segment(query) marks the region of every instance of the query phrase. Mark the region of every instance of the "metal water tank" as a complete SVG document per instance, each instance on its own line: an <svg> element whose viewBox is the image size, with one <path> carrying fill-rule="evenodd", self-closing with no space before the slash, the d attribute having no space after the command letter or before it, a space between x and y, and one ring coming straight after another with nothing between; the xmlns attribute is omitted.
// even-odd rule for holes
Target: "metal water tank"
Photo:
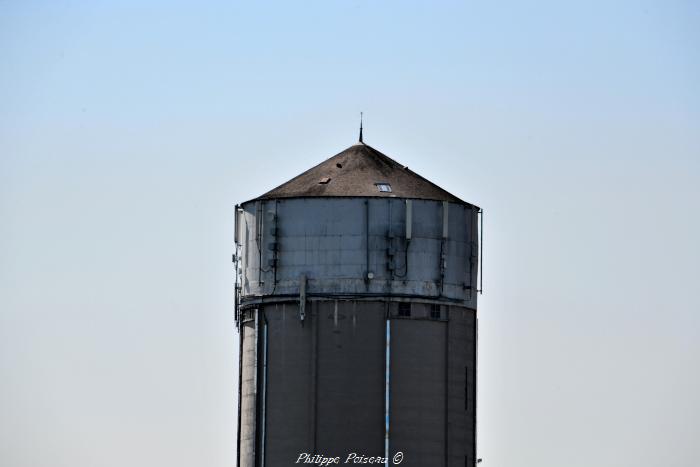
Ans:
<svg viewBox="0 0 700 467"><path fill-rule="evenodd" d="M342 464L351 455L385 459L392 466L394 456L403 455L401 466L467 466L476 464L477 288L479 253L479 208L456 197L361 141L262 196L236 206L236 317L240 346L238 462L239 467L287 466L315 460L309 456L339 457Z"/></svg>

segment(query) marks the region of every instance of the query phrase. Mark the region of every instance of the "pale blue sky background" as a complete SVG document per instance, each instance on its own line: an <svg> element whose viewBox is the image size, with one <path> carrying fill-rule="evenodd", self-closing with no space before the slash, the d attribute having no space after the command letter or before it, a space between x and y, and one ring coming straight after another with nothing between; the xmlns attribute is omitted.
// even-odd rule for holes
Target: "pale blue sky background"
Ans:
<svg viewBox="0 0 700 467"><path fill-rule="evenodd" d="M9 467L231 467L235 459L237 343L233 325L232 205L254 197L356 142L359 111L365 111L365 140L453 193L486 209L485 293L480 304L479 454L487 467L696 466L700 457L700 217L700 5L692 1L480 2L393 2L347 1L229 3L9 1L0 1L0 464Z"/></svg>

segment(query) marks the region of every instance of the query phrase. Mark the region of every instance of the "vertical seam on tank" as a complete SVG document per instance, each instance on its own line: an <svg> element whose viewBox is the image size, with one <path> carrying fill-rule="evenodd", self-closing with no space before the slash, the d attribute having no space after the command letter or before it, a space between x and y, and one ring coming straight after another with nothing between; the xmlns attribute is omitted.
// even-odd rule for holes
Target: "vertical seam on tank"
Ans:
<svg viewBox="0 0 700 467"><path fill-rule="evenodd" d="M476 463L478 458L477 455L477 393L478 385L477 387L478 375L478 321L477 310L474 308L474 371L473 380L474 384L473 397L473 413L472 417L473 425L473 448L474 462Z"/></svg>
<svg viewBox="0 0 700 467"><path fill-rule="evenodd" d="M318 393L317 389L318 385L318 334L320 310L317 302L313 301L311 302L312 338L312 369L313 373L312 384L312 415L311 419L312 429L312 447L311 452L315 454L317 443L317 397Z"/></svg>
<svg viewBox="0 0 700 467"><path fill-rule="evenodd" d="M258 399L259 387L258 388L259 381L258 374L259 352L259 308L255 310L254 333L255 357L254 364L254 370L253 374L254 380L254 400L255 422L255 429L253 432L253 453L252 457L254 466L257 463L257 442L258 418L259 414L258 409L259 397Z"/></svg>
<svg viewBox="0 0 700 467"><path fill-rule="evenodd" d="M258 271L258 287L260 287L262 280L262 271L263 267L262 262L262 251L263 233L262 229L264 212L264 202L260 201L256 206L256 241L259 254Z"/></svg>
<svg viewBox="0 0 700 467"><path fill-rule="evenodd" d="M272 240L274 244L273 257L273 287L271 295L274 295L276 289L277 283L277 270L279 258L278 228L278 200L275 200L274 204L275 208L274 215L273 227L274 231L274 235L272 235Z"/></svg>
<svg viewBox="0 0 700 467"><path fill-rule="evenodd" d="M243 357L242 353L243 347L243 331L239 326L239 360L238 391L238 416L237 439L237 448L236 463L237 467L240 467L240 457L241 435L241 406L242 384L242 361Z"/></svg>
<svg viewBox="0 0 700 467"><path fill-rule="evenodd" d="M262 403L261 416L261 447L260 451L261 463L260 461L261 467L265 467L266 462L265 458L266 442L266 418L267 414L266 410L267 400L267 382L268 360L268 326L265 312L263 308L262 313L262 325L264 329L262 346L263 346L262 390L261 405ZM277 309L277 303L274 308Z"/></svg>
<svg viewBox="0 0 700 467"><path fill-rule="evenodd" d="M444 440L444 457L445 467L448 467L449 451L449 407L449 338L450 316L450 311L448 306L447 315L447 320L445 323L445 391L444 411L445 409L444 432L445 437Z"/></svg>
<svg viewBox="0 0 700 467"><path fill-rule="evenodd" d="M448 237L449 224L449 219L448 215L449 211L449 204L447 201L443 201L442 206L442 231L440 247L439 264L439 292L438 296L442 297L444 293L444 287L446 276L446 252Z"/></svg>
<svg viewBox="0 0 700 467"><path fill-rule="evenodd" d="M479 267L479 291L478 289L479 294L483 294L483 253L484 237L483 239L484 231L484 210L480 208L478 212L481 216L479 242L480 242L479 246L480 250Z"/></svg>
<svg viewBox="0 0 700 467"><path fill-rule="evenodd" d="M390 443L390 421L391 409L390 405L391 377L390 371L391 363L391 349L390 351L391 342L390 321L389 310L390 302L386 300L385 309L385 415L384 419L385 429L384 449L385 455L385 466L388 467L389 463Z"/></svg>
<svg viewBox="0 0 700 467"><path fill-rule="evenodd" d="M365 278L366 290L369 291L370 283L369 275L370 269L370 257L369 234L369 200L365 200L365 235L366 263Z"/></svg>
<svg viewBox="0 0 700 467"><path fill-rule="evenodd" d="M475 249L474 242L472 239L472 224L473 220L471 215L473 211L465 206L464 206L465 230L470 239L469 244L469 248L468 283L467 282L469 292L468 297L465 302L471 303L472 297L472 291L476 284L474 280L474 265Z"/></svg>
<svg viewBox="0 0 700 467"><path fill-rule="evenodd" d="M387 247L387 251L393 250L392 227L392 202L390 198L387 198L388 218ZM395 264L389 264L394 261L393 255L387 259L387 265L389 270L388 291L389 296L393 290L394 272L394 268Z"/></svg>

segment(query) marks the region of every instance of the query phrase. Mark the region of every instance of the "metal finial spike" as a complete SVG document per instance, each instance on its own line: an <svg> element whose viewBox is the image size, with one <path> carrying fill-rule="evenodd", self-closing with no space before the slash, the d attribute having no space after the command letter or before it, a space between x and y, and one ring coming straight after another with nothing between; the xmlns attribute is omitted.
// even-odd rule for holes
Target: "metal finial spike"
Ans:
<svg viewBox="0 0 700 467"><path fill-rule="evenodd" d="M363 114L361 111L361 120L360 127L359 142L363 143L363 127L362 123L363 119Z"/></svg>

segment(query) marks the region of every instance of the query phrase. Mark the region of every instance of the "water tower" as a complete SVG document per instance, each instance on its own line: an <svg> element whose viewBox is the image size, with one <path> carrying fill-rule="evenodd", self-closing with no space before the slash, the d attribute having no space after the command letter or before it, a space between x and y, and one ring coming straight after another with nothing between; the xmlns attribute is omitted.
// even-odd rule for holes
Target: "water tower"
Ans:
<svg viewBox="0 0 700 467"><path fill-rule="evenodd" d="M303 454L339 457L341 464L351 455L388 458L389 466L397 453L403 453L402 467L473 466L476 462L477 300L479 268L479 208L451 194L361 141L265 194L236 206L236 319L240 341L238 467L292 466Z"/></svg>

